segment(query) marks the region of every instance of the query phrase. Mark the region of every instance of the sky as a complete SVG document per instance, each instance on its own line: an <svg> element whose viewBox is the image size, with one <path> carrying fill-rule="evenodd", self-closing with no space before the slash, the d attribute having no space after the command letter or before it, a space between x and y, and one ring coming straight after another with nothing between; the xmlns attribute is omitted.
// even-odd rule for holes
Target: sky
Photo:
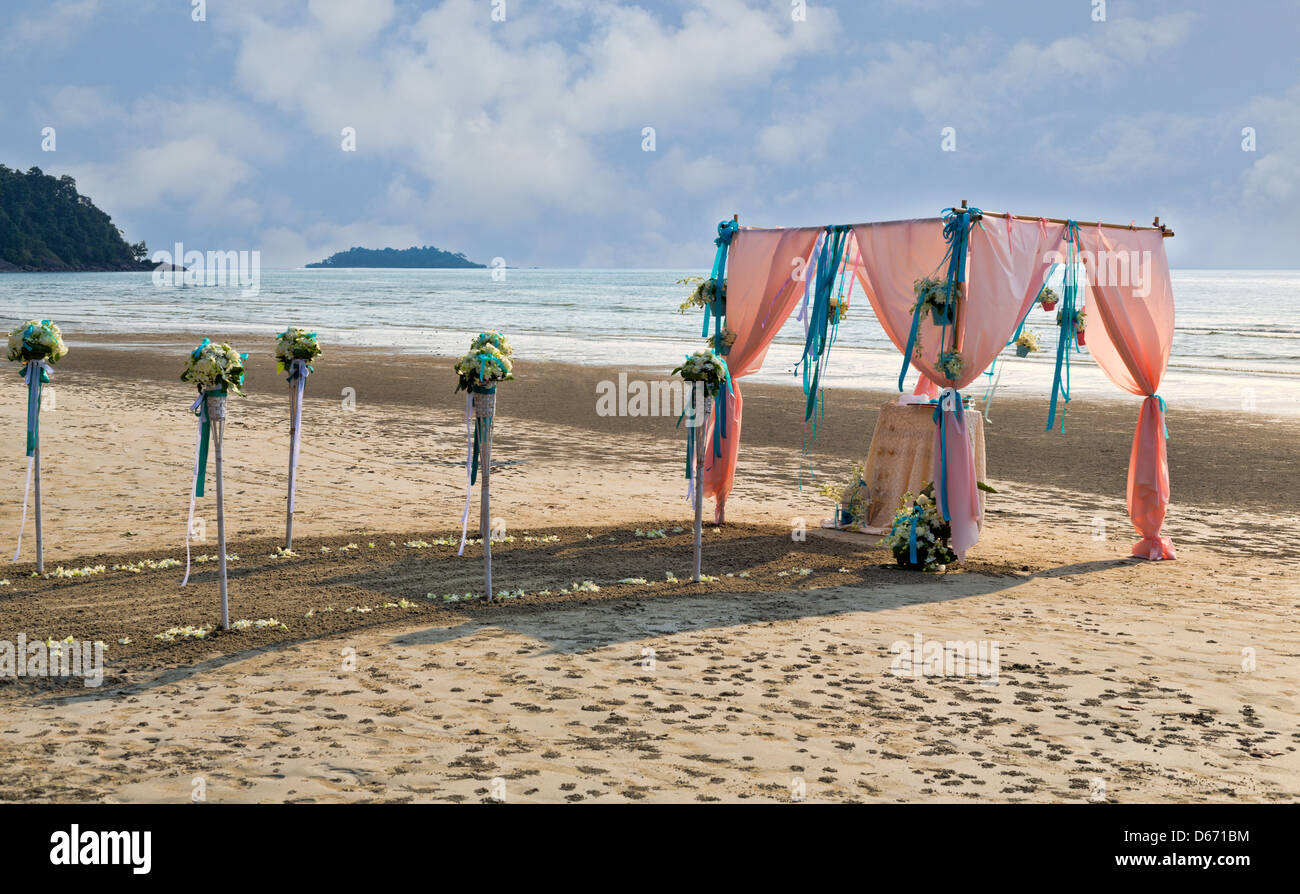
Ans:
<svg viewBox="0 0 1300 894"><path fill-rule="evenodd" d="M1300 267L1300 4L1292 0L1177 2L1170 0L740 0L611 2L566 0L31 0L4 0L0 25L0 163L70 176L135 241L154 249L259 250L266 267L298 266L349 247L435 245L486 264L498 256L511 266L708 268L717 221L737 213L745 226L805 226L933 216L964 198L976 207L1025 215L1150 224L1156 214L1178 234L1166 243L1173 267Z"/></svg>

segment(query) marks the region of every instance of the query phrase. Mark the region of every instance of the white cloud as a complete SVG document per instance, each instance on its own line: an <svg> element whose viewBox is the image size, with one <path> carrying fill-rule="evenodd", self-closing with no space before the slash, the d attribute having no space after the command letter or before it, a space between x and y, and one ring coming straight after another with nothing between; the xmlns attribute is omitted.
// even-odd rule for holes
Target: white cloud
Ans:
<svg viewBox="0 0 1300 894"><path fill-rule="evenodd" d="M348 31L351 52L333 52L343 29L333 3L313 7L313 19L290 25L277 24L252 11L236 17L239 83L257 98L300 116L320 136L336 141L342 126L356 127L358 154L374 153L405 166L410 175L427 181L439 211L467 220L528 219L550 213L609 214L637 184L624 181L601 148L601 141L625 138L630 151L639 151L640 128L655 125L664 141L673 131L694 130L704 121L735 120L730 107L737 90L768 82L800 55L818 51L834 23L833 15L795 26L787 17L734 0L720 0L684 14L679 25L669 24L641 8L598 2L585 11L592 26L584 43L567 50L545 28L554 19L557 31L572 11L567 3L494 25L483 2L449 0L407 25L393 25L382 42L368 43L379 29Z"/></svg>

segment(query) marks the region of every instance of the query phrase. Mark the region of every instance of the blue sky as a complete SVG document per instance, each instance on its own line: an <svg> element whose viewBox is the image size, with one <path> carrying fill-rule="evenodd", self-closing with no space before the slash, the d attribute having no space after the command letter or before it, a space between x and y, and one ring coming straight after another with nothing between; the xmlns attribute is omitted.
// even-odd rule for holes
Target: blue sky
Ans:
<svg viewBox="0 0 1300 894"><path fill-rule="evenodd" d="M884 0L836 3L792 0L615 3L568 0L504 0L505 21L492 20L500 0L402 3L397 0L208 0L199 22L191 0L6 0L0 16L0 162L70 175L128 234L154 248L259 249L267 266L298 265L350 246L429 244L519 266L707 267L715 222L738 211L743 224L807 225L928 216L963 198L988 210L1148 224L1157 213L1179 233L1167 244L1174 267L1300 267L1300 4L1291 1L1236 3L1108 0L1100 22L1096 0ZM955 129L956 150L942 151L943 128ZM55 128L55 151L41 151L45 127ZM356 129L356 151L343 151L345 127ZM655 151L643 151L644 127L655 128ZM1243 128L1254 128L1255 151L1243 151Z"/></svg>

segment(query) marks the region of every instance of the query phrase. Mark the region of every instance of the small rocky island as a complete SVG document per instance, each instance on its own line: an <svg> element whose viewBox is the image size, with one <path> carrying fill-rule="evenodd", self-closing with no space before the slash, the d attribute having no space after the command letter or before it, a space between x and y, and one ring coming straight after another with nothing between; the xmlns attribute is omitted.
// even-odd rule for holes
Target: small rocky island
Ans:
<svg viewBox="0 0 1300 894"><path fill-rule="evenodd" d="M447 252L432 246L424 246L397 250L390 247L378 250L355 247L334 254L322 261L306 264L308 268L482 268L486 265L471 261L462 253Z"/></svg>

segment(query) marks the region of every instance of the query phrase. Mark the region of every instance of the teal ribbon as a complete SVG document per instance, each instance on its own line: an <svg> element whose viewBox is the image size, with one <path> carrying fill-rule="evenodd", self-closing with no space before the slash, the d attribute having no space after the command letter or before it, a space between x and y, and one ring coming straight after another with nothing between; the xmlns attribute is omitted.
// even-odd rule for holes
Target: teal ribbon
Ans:
<svg viewBox="0 0 1300 894"><path fill-rule="evenodd" d="M814 436L817 428L816 412L820 404L821 380L825 359L837 333L838 319L833 325L829 319L830 301L840 269L850 227L846 225L832 225L825 228L825 237L817 263L813 304L810 314L804 350L799 362L802 369L803 387L806 398L805 411L805 424L812 420Z"/></svg>
<svg viewBox="0 0 1300 894"><path fill-rule="evenodd" d="M910 517L909 552L909 560L912 565L918 564L918 556L917 527L920 516L923 510L914 504L912 510Z"/></svg>
<svg viewBox="0 0 1300 894"><path fill-rule="evenodd" d="M932 419L939 428L940 440L940 454L941 466L939 478L939 505L944 521L951 521L948 497L948 466L946 446L948 430L948 422L943 405L950 395L955 404L953 412L955 419L961 420L963 412L963 400L961 394L954 389L945 389L936 400L929 402L935 406Z"/></svg>
<svg viewBox="0 0 1300 894"><path fill-rule="evenodd" d="M33 359L26 362L23 368L19 370L19 376L25 380L28 386L27 429L26 427L26 456L32 456L39 441L39 415L42 399L43 385L50 382L47 362L42 359Z"/></svg>
<svg viewBox="0 0 1300 894"><path fill-rule="evenodd" d="M476 482L480 461L480 446L486 436L487 430L491 423L491 417L478 417L476 414L474 422L474 435L471 466L470 481L471 486ZM472 393L488 395L496 393L496 386L483 386L475 385L470 388Z"/></svg>
<svg viewBox="0 0 1300 894"><path fill-rule="evenodd" d="M1049 408L1049 417L1045 431L1050 431L1054 428L1057 411L1058 396L1063 398L1067 405L1070 401L1069 355L1072 344L1076 346L1078 285L1077 274L1079 232L1077 222L1068 220L1064 236L1067 247L1067 253L1061 302L1061 330L1058 340L1054 376ZM1062 409L1061 432L1065 431L1064 409Z"/></svg>
<svg viewBox="0 0 1300 894"><path fill-rule="evenodd" d="M715 344L721 345L721 334L722 319L721 304L725 286L726 266L731 242L738 229L738 223L735 219L720 222L717 227L717 236L714 241L716 247L715 258L710 277L715 282L714 301L705 305L702 336L707 338L711 311L715 302L719 305L716 315L715 325L719 336Z"/></svg>
<svg viewBox="0 0 1300 894"><path fill-rule="evenodd" d="M207 391L200 391L200 395L191 408L199 418L200 424L200 433L195 497L204 497L206 472L211 436L211 421L208 415L207 399L208 395L222 396L227 394L227 389L223 387Z"/></svg>
<svg viewBox="0 0 1300 894"><path fill-rule="evenodd" d="M1152 394L1151 397L1155 397L1158 403L1161 413L1162 426L1164 438L1167 440L1169 436L1165 415L1167 412L1167 405L1165 399L1158 394Z"/></svg>

